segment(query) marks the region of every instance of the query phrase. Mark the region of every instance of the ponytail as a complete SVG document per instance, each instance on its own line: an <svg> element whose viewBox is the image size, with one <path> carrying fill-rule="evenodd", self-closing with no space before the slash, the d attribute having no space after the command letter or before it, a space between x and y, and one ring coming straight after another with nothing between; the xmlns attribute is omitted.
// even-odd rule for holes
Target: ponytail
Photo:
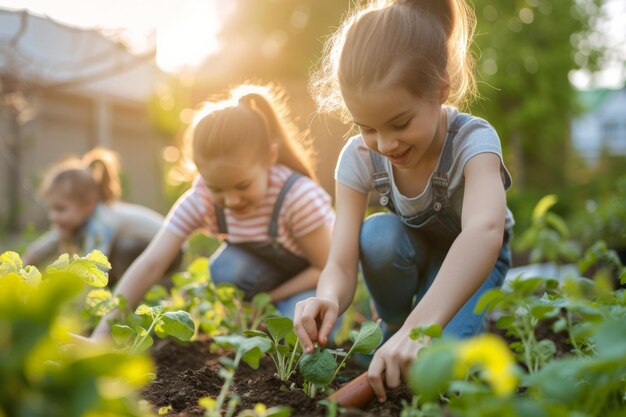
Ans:
<svg viewBox="0 0 626 417"><path fill-rule="evenodd" d="M187 159L192 159L197 167L198 166L225 155L231 155L242 149L256 150L260 156L266 154L274 142L278 147L278 162L315 180L316 176L313 167L313 156L310 140L306 132L299 131L291 119L283 97L276 90L266 86L250 85L245 84L231 90L231 97L225 100L205 103L198 113L185 135Z"/></svg>
<svg viewBox="0 0 626 417"><path fill-rule="evenodd" d="M98 188L99 197L99 201L103 202L107 204L120 200L121 196L121 188L119 176L119 158L114 152L103 148L95 148L84 155L82 159L85 169L90 171Z"/></svg>
<svg viewBox="0 0 626 417"><path fill-rule="evenodd" d="M91 200L108 204L121 199L121 190L119 178L119 164L117 155L112 151L102 148L96 148L86 154L80 159L73 157L68 158L54 165L46 174L39 191L44 197L61 186L67 185L66 190L70 198L82 202L87 202Z"/></svg>
<svg viewBox="0 0 626 417"><path fill-rule="evenodd" d="M344 21L342 25L325 46L324 55L321 65L312 78L311 89L321 111L338 112L345 121L348 117L341 94L342 89L358 92L372 87L383 88L403 87L420 98L435 98L443 83L450 81L449 103L461 107L476 96L476 86L474 76L474 58L470 51L475 25L474 13L465 0L390 0L383 2L372 3L367 7L356 11Z"/></svg>
<svg viewBox="0 0 626 417"><path fill-rule="evenodd" d="M266 95L256 92L245 94L240 98L239 102L257 112L261 117L266 125L270 137L276 140L278 147L278 163L282 164L312 179L317 180L313 167L313 160L310 143L306 142L307 137L299 131L289 116L288 109L284 102L275 99L273 100L271 95Z"/></svg>

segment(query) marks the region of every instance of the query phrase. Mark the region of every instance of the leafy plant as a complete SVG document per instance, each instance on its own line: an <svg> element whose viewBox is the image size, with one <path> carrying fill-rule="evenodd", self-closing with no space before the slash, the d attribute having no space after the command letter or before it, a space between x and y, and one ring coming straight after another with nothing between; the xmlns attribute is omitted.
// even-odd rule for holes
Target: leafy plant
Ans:
<svg viewBox="0 0 626 417"><path fill-rule="evenodd" d="M531 249L529 257L530 262L535 263L545 260L558 263L562 259L570 261L575 261L578 257L580 253L580 249L574 241L570 240L570 232L568 226L562 218L549 210L559 201L555 194L545 196L538 202L533 211L531 225L527 230L523 232L519 238L515 240L514 248L519 251Z"/></svg>
<svg viewBox="0 0 626 417"><path fill-rule="evenodd" d="M382 338L382 330L375 322L365 321L358 332L354 331L350 334L350 338L353 343L347 353L336 350L316 348L315 352L311 354L304 354L300 360L299 369L305 381L305 392L312 398L314 398L319 388L324 388L334 380L340 370L344 367L347 360L353 353L358 353L369 354L379 345ZM337 365L337 356L343 356L342 361Z"/></svg>
<svg viewBox="0 0 626 417"><path fill-rule="evenodd" d="M173 312L165 311L163 306L149 306L142 304L135 309L135 314L141 316L145 316L149 318L149 325L148 329L138 325L133 328L127 325L119 324L113 325L111 329L112 335L115 341L119 344L123 345L131 353L143 352L154 343L150 333L154 330L157 335L162 338L172 336L182 341L189 341L195 332L195 325L189 313L181 310Z"/></svg>
<svg viewBox="0 0 626 417"><path fill-rule="evenodd" d="M225 380L219 395L216 399L206 397L201 399L200 404L205 410L205 417L232 417L239 402L239 397L233 396L230 400L226 401L236 371L239 365L242 360L254 369L257 369L262 355L271 349L271 343L266 337L247 337L240 335L232 335L228 336L218 336L214 338L214 342L218 345L223 347L235 349L235 358L232 360L226 357L220 358L219 362L223 367L218 374ZM274 411L270 415L276 417L289 415L287 409L287 414L280 414L286 411L282 408ZM226 409L223 413L221 412L226 402Z"/></svg>
<svg viewBox="0 0 626 417"><path fill-rule="evenodd" d="M267 294L258 294L249 302L244 301L243 292L231 284L220 284L216 286L211 279L209 271L209 263L207 258L199 258L190 264L187 270L173 275L172 280L174 286L171 291L169 297L164 297L162 288L157 290L161 295L162 302L168 309L189 311L200 329L209 336L214 336L229 333L241 333L247 330L255 330L265 318L276 315L276 310Z"/></svg>
<svg viewBox="0 0 626 417"><path fill-rule="evenodd" d="M303 352L298 339L293 328L293 321L286 317L267 318L264 322L268 333L256 330L250 330L243 333L249 336L256 336L266 338L270 341L272 346L268 353L272 359L277 371L277 375L281 381L288 381L297 369L297 365Z"/></svg>
<svg viewBox="0 0 626 417"><path fill-rule="evenodd" d="M16 417L55 417L101 415L132 416L148 415L147 411L140 409L133 393L147 382L152 363L148 357L104 350L100 347L88 344L78 347L69 332L78 333L84 325L74 307L76 301L85 290L85 283L106 284L106 272L92 268L96 265L106 266L105 259L93 253L84 258L62 258L41 275L35 267L24 266L17 253L7 252L0 255L0 415Z"/></svg>

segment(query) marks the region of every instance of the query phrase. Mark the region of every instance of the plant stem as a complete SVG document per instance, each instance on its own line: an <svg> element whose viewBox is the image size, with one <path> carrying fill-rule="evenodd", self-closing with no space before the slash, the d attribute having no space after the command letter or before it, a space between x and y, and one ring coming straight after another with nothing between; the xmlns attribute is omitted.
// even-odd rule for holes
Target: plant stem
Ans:
<svg viewBox="0 0 626 417"><path fill-rule="evenodd" d="M337 367L333 375L333 377L331 381L334 380L339 371L343 366L346 361L351 354L354 348L354 345L352 345L348 352L346 354L343 359Z"/></svg>
<svg viewBox="0 0 626 417"><path fill-rule="evenodd" d="M143 344L144 340L148 337L150 336L150 334L154 328L161 318L163 314L158 314L153 320L145 335L140 338L135 339L135 340L128 354L132 354L136 353L136 349Z"/></svg>
<svg viewBox="0 0 626 417"><path fill-rule="evenodd" d="M299 339L296 339L296 344L295 344L288 364L287 371L287 376L285 381L288 380L293 373L295 369L295 365L294 362L296 353L299 349L300 343Z"/></svg>

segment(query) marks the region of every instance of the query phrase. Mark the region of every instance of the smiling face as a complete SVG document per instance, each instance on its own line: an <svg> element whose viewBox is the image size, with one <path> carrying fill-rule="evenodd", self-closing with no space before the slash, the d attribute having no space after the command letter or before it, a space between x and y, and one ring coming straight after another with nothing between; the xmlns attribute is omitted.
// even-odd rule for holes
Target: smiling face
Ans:
<svg viewBox="0 0 626 417"><path fill-rule="evenodd" d="M267 157L260 160L248 150L242 150L234 154L203 162L198 167L199 172L205 182L215 204L228 209L239 215L249 214L264 198L267 192L269 181L269 173L271 166L275 163L277 155L277 148L274 144Z"/></svg>
<svg viewBox="0 0 626 417"><path fill-rule="evenodd" d="M370 89L357 93L343 90L343 98L355 124L359 127L364 141L369 148L387 157L395 167L402 169L408 169L416 167L425 162L436 160L446 131L444 112L441 105L447 96L446 90L442 92L439 100L429 100L412 95L408 90L399 88L389 89Z"/></svg>

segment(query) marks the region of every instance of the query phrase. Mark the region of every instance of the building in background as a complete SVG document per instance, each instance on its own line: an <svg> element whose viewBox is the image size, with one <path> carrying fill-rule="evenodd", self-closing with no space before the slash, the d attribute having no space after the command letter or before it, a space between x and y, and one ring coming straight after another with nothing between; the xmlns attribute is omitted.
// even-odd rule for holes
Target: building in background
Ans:
<svg viewBox="0 0 626 417"><path fill-rule="evenodd" d="M600 89L581 92L581 101L585 112L572 122L572 142L579 154L589 163L594 164L602 153L615 156L626 156L626 87L616 90Z"/></svg>
<svg viewBox="0 0 626 417"><path fill-rule="evenodd" d="M36 196L36 189L46 168L66 156L79 155L96 146L104 146L119 152L121 160L125 200L146 205L161 211L165 211L161 181L161 151L171 140L155 131L148 113L148 102L154 90L164 75L156 66L153 52L140 56L132 54L125 46L106 37L98 31L69 27L46 18L31 15L24 11L0 10L0 198L0 227L19 231L27 222L35 221L38 226L45 226L45 213Z"/></svg>

